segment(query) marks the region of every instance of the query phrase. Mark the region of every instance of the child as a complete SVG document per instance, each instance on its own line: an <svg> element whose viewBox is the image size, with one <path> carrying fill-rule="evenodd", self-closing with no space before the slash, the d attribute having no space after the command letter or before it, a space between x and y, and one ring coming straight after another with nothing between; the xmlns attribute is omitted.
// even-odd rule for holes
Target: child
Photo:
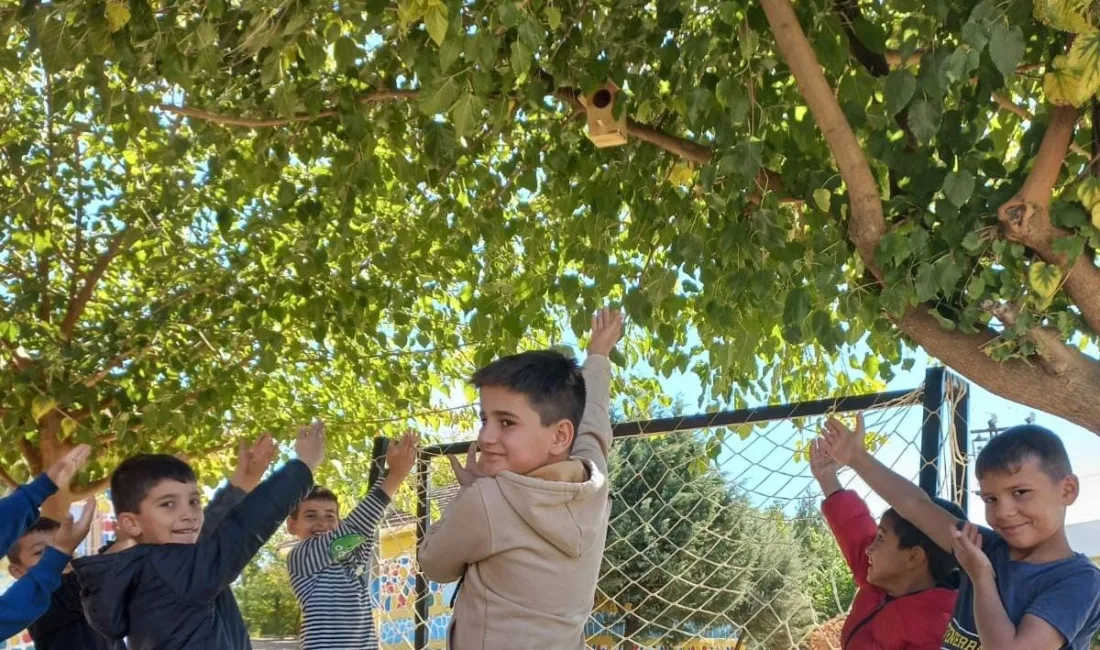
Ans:
<svg viewBox="0 0 1100 650"><path fill-rule="evenodd" d="M1074 553L1067 542L1064 527L1066 508L1078 499L1079 481L1072 471L1064 445L1053 432L1035 425L1015 426L994 437L979 454L975 468L990 530L978 528L937 506L924 492L874 459L864 447L864 425L860 417L855 433L834 419L826 424L826 449L835 459L856 471L880 496L945 550L952 550L965 572L954 613L941 646L946 650L1085 650L1100 624L1100 571L1086 557Z"/></svg>
<svg viewBox="0 0 1100 650"><path fill-rule="evenodd" d="M119 552L83 558L73 563L82 587L81 600L90 625L103 635L116 640L127 637L130 650L235 650L251 648L249 636L229 586L313 484L313 470L320 464L324 453L324 427L320 423L300 429L296 443L297 459L290 461L258 485L207 536L200 538L204 518L196 477L188 464L169 455L140 455L126 460L112 473L111 490L119 527L135 545Z"/></svg>
<svg viewBox="0 0 1100 650"><path fill-rule="evenodd" d="M80 599L80 586L75 573L67 572L63 575L60 588L53 592L48 611L27 628L37 650L126 650L123 641L109 639L92 629L85 618ZM269 435L263 435L251 449L242 441L238 455L237 466L228 486L219 490L206 508L201 538L205 537L240 500L258 484L274 457L275 446ZM47 518L41 518L13 547L9 555L9 572L18 579L37 564L46 545L50 544L60 524ZM129 547L123 535L115 552Z"/></svg>
<svg viewBox="0 0 1100 650"><path fill-rule="evenodd" d="M811 469L825 496L822 511L852 571L858 590L841 632L842 649L851 650L939 650L956 601L957 565L951 554L939 547L893 509L886 510L877 526L863 500L854 492L842 489L837 476L839 465L823 451L820 441L811 446ZM949 501L934 499L936 504L960 518L965 517L960 508Z"/></svg>
<svg viewBox="0 0 1100 650"><path fill-rule="evenodd" d="M300 650L374 650L378 648L369 589L371 556L376 535L376 527L390 501L416 461L418 437L409 432L398 443L390 445L387 451L388 473L349 514L346 520L340 522L336 497L331 491L315 487L290 516L286 527L301 541L289 552L288 563L291 585L302 610L302 627L299 642Z"/></svg>
<svg viewBox="0 0 1100 650"><path fill-rule="evenodd" d="M62 573L72 554L89 532L95 510L93 497L86 502L79 520L74 524L71 516L66 518L54 535L51 543L42 545L41 559L33 569L26 572L0 598L0 639L9 638L27 627L47 610L51 593L59 587ZM0 501L0 549L7 554L13 545L36 520L40 506L63 485L68 485L89 457L90 449L87 445L79 445L71 450L45 473Z"/></svg>
<svg viewBox="0 0 1100 650"><path fill-rule="evenodd" d="M440 520L430 527L418 554L423 575L439 583L463 579L454 610L449 642L451 649L472 650L522 647L543 650L578 650L584 648L583 628L591 612L610 513L606 464L612 437L609 415L610 351L621 335L622 315L605 309L596 315L583 376L574 361L554 351L529 352L500 359L474 374L473 382L480 390L482 422L476 446L470 449L466 468L451 459L461 489Z"/></svg>

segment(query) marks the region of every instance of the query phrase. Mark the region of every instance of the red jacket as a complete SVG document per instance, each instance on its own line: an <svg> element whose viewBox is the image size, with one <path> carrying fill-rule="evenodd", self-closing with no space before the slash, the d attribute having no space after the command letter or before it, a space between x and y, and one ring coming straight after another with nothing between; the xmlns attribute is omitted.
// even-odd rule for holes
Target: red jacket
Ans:
<svg viewBox="0 0 1100 650"><path fill-rule="evenodd" d="M957 594L953 589L935 588L892 599L886 593L867 582L867 549L877 534L877 525L863 500L853 491L841 490L828 497L822 505L823 513L851 570L858 589L842 631L842 649L847 650L940 650L943 637L951 618Z"/></svg>

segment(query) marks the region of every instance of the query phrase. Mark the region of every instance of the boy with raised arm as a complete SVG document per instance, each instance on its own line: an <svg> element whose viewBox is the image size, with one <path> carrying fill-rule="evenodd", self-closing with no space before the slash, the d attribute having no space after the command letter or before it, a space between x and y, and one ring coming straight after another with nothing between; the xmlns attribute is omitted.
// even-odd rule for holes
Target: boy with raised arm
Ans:
<svg viewBox="0 0 1100 650"><path fill-rule="evenodd" d="M864 423L860 415L854 432L833 418L826 424L825 449L834 459L852 468L880 497L944 549L953 551L965 574L951 621L941 644L944 650L1086 650L1100 623L1100 570L1082 555L1073 552L1067 540L1064 525L1066 510L1079 496L1079 481L1072 471L1064 445L1055 433L1033 424L1013 427L992 438L978 456L975 468L990 529L979 528L940 508L919 488L874 459L864 446Z"/></svg>
<svg viewBox="0 0 1100 650"><path fill-rule="evenodd" d="M369 588L371 556L375 545L376 528L392 498L417 460L418 436L407 432L399 442L390 444L387 450L387 474L341 522L335 494L322 488L314 488L293 511L286 526L300 541L290 552L288 562L291 585L302 611L302 626L299 642L300 650L376 650L378 646Z"/></svg>
<svg viewBox="0 0 1100 650"><path fill-rule="evenodd" d="M313 484L313 472L324 456L324 427L319 423L300 429L296 443L297 459L291 460L260 483L207 534L203 530L204 516L196 476L187 463L168 455L139 455L126 460L112 474L111 491L119 526L135 545L122 551L77 560L73 564L82 588L82 603L90 625L110 639L127 639L129 650L251 650L250 638L229 587Z"/></svg>
<svg viewBox="0 0 1100 650"><path fill-rule="evenodd" d="M24 629L48 610L51 595L61 584L62 573L79 545L89 532L95 511L94 497L86 501L79 520L74 522L70 515L61 523L49 543L44 544L40 550L41 558L33 569L26 571L0 598L0 639L9 638ZM79 445L71 450L46 472L27 484L19 487L10 495L0 500L0 549L6 554L35 522L42 504L62 486L68 486L80 468L86 463L90 453L89 445Z"/></svg>
<svg viewBox="0 0 1100 650"><path fill-rule="evenodd" d="M450 649L477 650L524 647L542 650L583 650L583 628L591 613L609 519L607 463L612 437L609 410L610 363L608 355L622 334L622 314L605 309L596 314L583 372L574 360L554 351L534 351L501 358L476 372L472 381L480 392L482 424L476 445L471 447L466 467L451 459L461 489L440 520L431 526L418 552L421 569L428 578L441 583L464 579L457 594L449 641Z"/></svg>

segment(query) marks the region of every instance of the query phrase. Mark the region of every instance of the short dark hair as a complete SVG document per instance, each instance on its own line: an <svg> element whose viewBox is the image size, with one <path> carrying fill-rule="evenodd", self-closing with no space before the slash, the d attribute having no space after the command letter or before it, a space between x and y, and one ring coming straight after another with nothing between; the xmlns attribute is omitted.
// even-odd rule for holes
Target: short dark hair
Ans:
<svg viewBox="0 0 1100 650"><path fill-rule="evenodd" d="M19 555L21 551L20 544L23 538L34 533L45 532L53 532L60 529L61 525L58 521L45 517L39 517L35 522L24 531L23 535L14 542L7 553L7 558L10 564L15 565L19 565Z"/></svg>
<svg viewBox="0 0 1100 650"><path fill-rule="evenodd" d="M187 463L171 455L163 454L140 454L126 459L112 472L110 486L112 503L116 514L139 512L141 503L152 489L161 482L170 480L182 483L193 483L198 482L195 473Z"/></svg>
<svg viewBox="0 0 1100 650"><path fill-rule="evenodd" d="M933 540L909 521L905 519L894 509L890 508L882 516L880 525L893 531L898 539L898 547L903 550L919 547L923 549L927 558L929 569L933 579L938 586L957 587L957 577L958 565L953 554L937 545ZM966 515L958 505L941 498L932 498L933 502L960 520L966 520Z"/></svg>
<svg viewBox="0 0 1100 650"><path fill-rule="evenodd" d="M1052 430L1033 424L1013 426L992 437L979 454L975 466L976 477L980 478L989 473L1007 472L1012 473L1018 471L1023 463L1030 458L1037 459L1043 472L1057 482L1072 473L1071 463L1062 440Z"/></svg>
<svg viewBox="0 0 1100 650"><path fill-rule="evenodd" d="M299 504L295 505L290 515L291 518L297 518L299 514L299 510L302 502L313 500L324 501L330 501L335 503L339 509L339 501L335 493L328 489L321 486L314 486L306 496L302 500Z"/></svg>
<svg viewBox="0 0 1100 650"><path fill-rule="evenodd" d="M548 426L562 419L568 419L576 430L580 425L586 398L586 389L583 375L576 360L553 350L541 350L521 353L500 358L474 373L471 382L479 389L488 386L499 386L525 395L539 416L542 426Z"/></svg>

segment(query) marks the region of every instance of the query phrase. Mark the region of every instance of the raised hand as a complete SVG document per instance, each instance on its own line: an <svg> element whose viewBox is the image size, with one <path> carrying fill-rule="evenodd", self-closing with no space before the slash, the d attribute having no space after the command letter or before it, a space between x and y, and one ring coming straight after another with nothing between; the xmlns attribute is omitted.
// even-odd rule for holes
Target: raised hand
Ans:
<svg viewBox="0 0 1100 650"><path fill-rule="evenodd" d="M982 538L979 530L974 524L959 522L963 527L951 529L953 544L953 552L960 566L970 577L972 581L994 572L993 567L988 557L982 550Z"/></svg>
<svg viewBox="0 0 1100 650"><path fill-rule="evenodd" d="M388 471L386 477L383 481L382 488L391 498L411 471L417 460L419 444L419 433L410 430L404 434L399 441L393 442L387 447L386 460Z"/></svg>
<svg viewBox="0 0 1100 650"><path fill-rule="evenodd" d="M592 320L592 330L588 348L590 354L608 355L622 336L623 320L622 311L603 308L596 312Z"/></svg>
<svg viewBox="0 0 1100 650"><path fill-rule="evenodd" d="M830 418L826 423L822 438L825 442L824 449L830 456L843 465L850 465L854 459L863 454L868 453L865 446L865 427L863 415L858 413L856 417L857 424L855 432L835 418Z"/></svg>
<svg viewBox="0 0 1100 650"><path fill-rule="evenodd" d="M459 484L464 487L470 485L479 478L485 476L481 471L476 459L477 449L477 442L471 444L467 453L467 463L464 468L455 456L447 456Z"/></svg>
<svg viewBox="0 0 1100 650"><path fill-rule="evenodd" d="M325 451L325 428L323 422L317 421L310 425L300 427L296 441L296 456L314 472L323 460Z"/></svg>
<svg viewBox="0 0 1100 650"><path fill-rule="evenodd" d="M245 440L240 440L236 468L230 480L231 484L246 492L251 492L259 483L275 458L277 448L271 435L265 432L250 447Z"/></svg>
<svg viewBox="0 0 1100 650"><path fill-rule="evenodd" d="M71 483L74 476L86 463L90 455L90 447L86 444L81 444L73 448L47 470L46 474L57 487L63 488Z"/></svg>
<svg viewBox="0 0 1100 650"><path fill-rule="evenodd" d="M821 487L824 494L827 497L842 489L837 474L841 466L829 452L827 442L820 438L813 441L810 447L810 466L811 472Z"/></svg>
<svg viewBox="0 0 1100 650"><path fill-rule="evenodd" d="M55 534L51 546L66 555L72 555L83 540L88 536L96 510L95 497L89 497L85 502L79 519L74 522L72 515L68 514L62 522L60 527Z"/></svg>

